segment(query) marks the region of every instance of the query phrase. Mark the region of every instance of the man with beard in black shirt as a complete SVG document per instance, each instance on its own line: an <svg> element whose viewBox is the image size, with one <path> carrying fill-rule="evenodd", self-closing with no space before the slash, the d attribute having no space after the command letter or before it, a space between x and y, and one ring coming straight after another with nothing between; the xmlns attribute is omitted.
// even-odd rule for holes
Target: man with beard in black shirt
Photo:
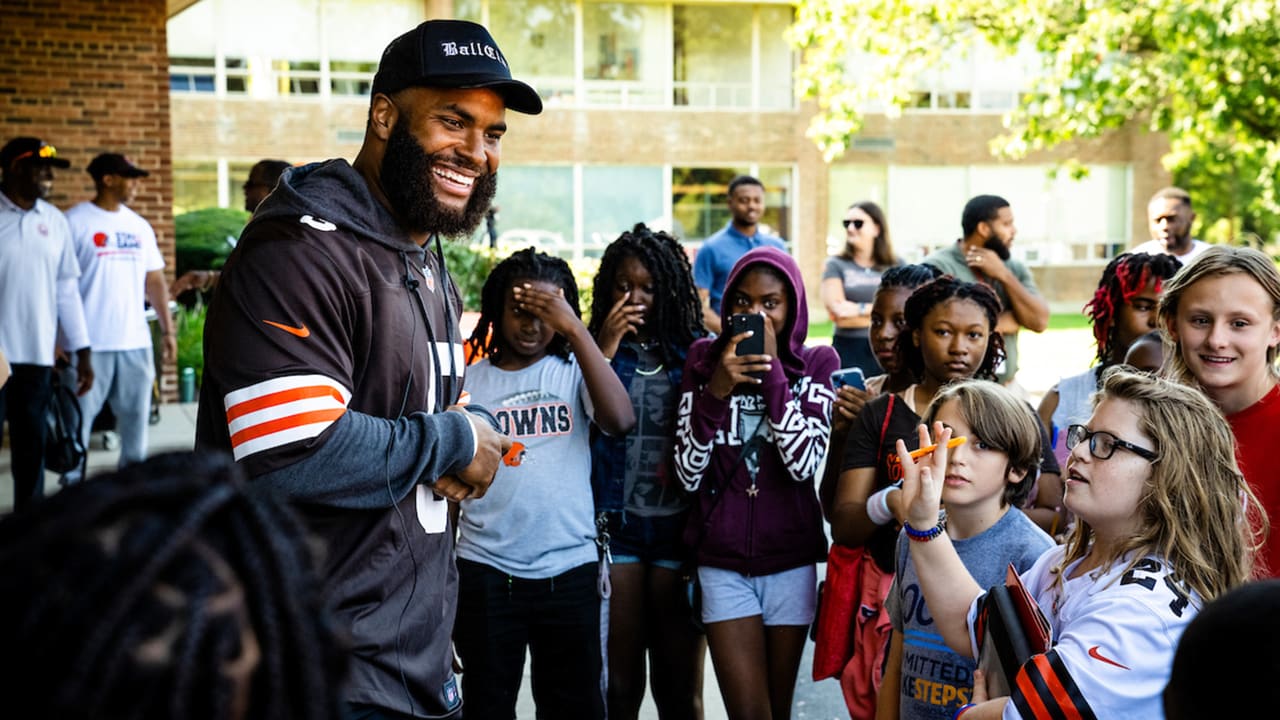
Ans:
<svg viewBox="0 0 1280 720"><path fill-rule="evenodd" d="M205 325L205 367L197 427L197 448L230 450L256 483L290 499L326 547L324 572L330 603L352 641L352 666L344 695L351 718L458 717L461 711L450 640L458 594L448 502L483 495L510 444L475 407L459 408L464 371L458 322L461 300L446 268L440 238L469 235L485 214L495 191L506 108L535 115L542 101L529 86L512 79L504 57L484 27L463 21L432 20L391 42L375 75L364 143L353 164L333 160L288 170L257 210L226 265Z"/></svg>

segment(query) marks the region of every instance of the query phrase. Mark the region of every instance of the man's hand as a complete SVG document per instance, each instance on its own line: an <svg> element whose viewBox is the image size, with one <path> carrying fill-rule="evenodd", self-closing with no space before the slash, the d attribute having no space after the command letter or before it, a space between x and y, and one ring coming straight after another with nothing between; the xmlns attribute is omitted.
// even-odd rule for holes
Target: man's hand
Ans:
<svg viewBox="0 0 1280 720"><path fill-rule="evenodd" d="M1006 284L1013 275L998 254L991 250L983 247L973 247L966 252L965 259L967 266L976 273L980 273L995 281Z"/></svg>
<svg viewBox="0 0 1280 720"><path fill-rule="evenodd" d="M76 392L77 396L82 396L86 394L92 386L94 381L94 373L91 361L91 349L87 347L76 351L77 357L77 385Z"/></svg>
<svg viewBox="0 0 1280 720"><path fill-rule="evenodd" d="M511 446L513 441L508 437L495 431L486 419L456 406L449 411L464 413L475 431L476 443L476 453L471 463L457 473L440 477L431 486L438 495L452 501L483 497L492 482L503 456Z"/></svg>
<svg viewBox="0 0 1280 720"><path fill-rule="evenodd" d="M171 333L164 333L162 340L163 347L162 352L162 358L165 363L173 362L176 358L177 350L176 337Z"/></svg>

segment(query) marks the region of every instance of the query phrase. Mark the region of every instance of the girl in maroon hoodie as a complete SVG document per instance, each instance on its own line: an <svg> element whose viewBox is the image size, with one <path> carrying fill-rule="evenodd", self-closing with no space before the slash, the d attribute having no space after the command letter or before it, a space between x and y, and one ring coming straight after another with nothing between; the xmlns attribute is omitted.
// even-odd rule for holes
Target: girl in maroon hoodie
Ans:
<svg viewBox="0 0 1280 720"><path fill-rule="evenodd" d="M716 673L730 718L788 718L807 627L815 615L816 563L825 559L826 543L813 479L827 448L833 395L829 376L840 364L831 346L805 348L808 320L803 281L794 260L780 249L757 248L742 256L729 275L722 305L722 327L729 328L732 314L764 315L764 354L737 355L737 346L751 335L747 332L700 340L691 346L681 387L675 445L675 471L687 490L698 493L685 539L696 552L702 594L702 616Z"/></svg>

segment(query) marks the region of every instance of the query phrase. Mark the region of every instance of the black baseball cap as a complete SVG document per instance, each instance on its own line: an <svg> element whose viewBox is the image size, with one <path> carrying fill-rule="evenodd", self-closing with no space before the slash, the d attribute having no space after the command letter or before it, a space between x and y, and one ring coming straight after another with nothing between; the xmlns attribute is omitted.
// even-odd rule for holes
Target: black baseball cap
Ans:
<svg viewBox="0 0 1280 720"><path fill-rule="evenodd" d="M57 157L57 151L53 146L38 138L32 137L18 137L8 141L0 151L0 168L7 169L16 161L29 158L33 161L49 164L64 169L71 167L69 161Z"/></svg>
<svg viewBox="0 0 1280 720"><path fill-rule="evenodd" d="M149 172L136 166L124 155L113 153L101 153L88 164L87 171L94 179L100 179L108 174L126 178L148 177Z"/></svg>
<svg viewBox="0 0 1280 720"><path fill-rule="evenodd" d="M542 112L542 99L529 85L513 79L506 60L488 30L479 24L458 20L429 20L395 39L385 48L373 81L372 92L389 95L409 87L466 88L490 88L502 96L508 108L528 115Z"/></svg>

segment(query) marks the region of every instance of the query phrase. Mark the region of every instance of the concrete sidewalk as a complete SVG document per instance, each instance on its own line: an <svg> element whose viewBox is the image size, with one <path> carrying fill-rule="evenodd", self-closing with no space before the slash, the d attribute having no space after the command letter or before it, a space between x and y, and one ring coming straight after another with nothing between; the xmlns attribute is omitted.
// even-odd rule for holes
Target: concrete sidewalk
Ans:
<svg viewBox="0 0 1280 720"><path fill-rule="evenodd" d="M163 404L160 409L160 422L149 427L148 448L149 455L172 451L189 450L193 449L196 418L196 403L178 404ZM98 432L91 437L88 460L88 476L115 469L119 461L119 449L104 450L104 433ZM0 454L0 513L9 512L13 504L13 486L11 472L11 458L5 437L6 447ZM59 489L57 473L46 472L45 494L51 494Z"/></svg>

